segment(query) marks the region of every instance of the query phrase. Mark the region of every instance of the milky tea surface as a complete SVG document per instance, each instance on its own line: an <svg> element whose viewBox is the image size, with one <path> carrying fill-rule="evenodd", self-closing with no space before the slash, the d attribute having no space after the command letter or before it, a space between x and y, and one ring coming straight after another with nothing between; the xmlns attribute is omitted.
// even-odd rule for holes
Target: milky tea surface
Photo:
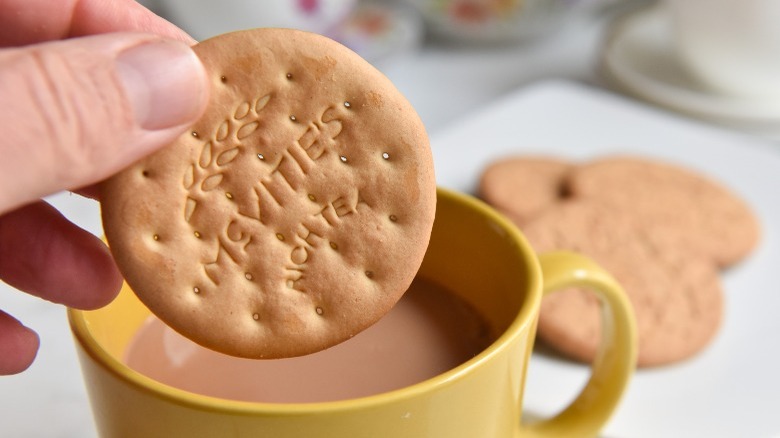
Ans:
<svg viewBox="0 0 780 438"><path fill-rule="evenodd" d="M474 309L462 300L434 283L417 277L403 297L389 313L376 324L347 341L323 351L300 357L269 360L257 360L232 357L202 347L183 337L152 316L144 324L126 350L125 362L133 369L160 382L196 393L233 400L284 403L329 401L366 396L404 387L428 379L457 366L482 351L494 338L488 325Z"/></svg>

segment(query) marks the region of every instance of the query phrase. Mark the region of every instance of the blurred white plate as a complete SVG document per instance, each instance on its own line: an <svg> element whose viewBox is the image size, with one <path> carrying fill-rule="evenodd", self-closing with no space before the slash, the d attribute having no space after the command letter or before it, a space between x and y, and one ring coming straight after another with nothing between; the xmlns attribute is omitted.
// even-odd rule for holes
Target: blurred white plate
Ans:
<svg viewBox="0 0 780 438"><path fill-rule="evenodd" d="M652 7L639 9L613 22L605 41L600 60L602 72L611 83L641 99L696 117L729 125L774 138L780 138L780 101L741 98L717 94L695 80L679 63L673 51L672 25L660 4Z"/></svg>
<svg viewBox="0 0 780 438"><path fill-rule="evenodd" d="M758 215L765 230L760 247L750 258L724 275L724 285L727 301L725 319L717 338L703 353L686 362L671 366L638 371L614 418L604 432L604 437L710 437L780 437L780 417L776 414L780 401L780 317L780 283L777 279L777 262L780 258L780 149L745 134L719 129L679 118L652 108L644 107L618 96L566 82L544 82L521 90L439 132L432 139L438 181L441 185L473 193L481 170L490 161L509 154L546 153L577 160L614 152L632 153L659 158L690 167L718 179L746 199ZM556 412L578 391L588 375L587 367L537 353L533 357L526 392L526 411L533 416L548 416Z"/></svg>

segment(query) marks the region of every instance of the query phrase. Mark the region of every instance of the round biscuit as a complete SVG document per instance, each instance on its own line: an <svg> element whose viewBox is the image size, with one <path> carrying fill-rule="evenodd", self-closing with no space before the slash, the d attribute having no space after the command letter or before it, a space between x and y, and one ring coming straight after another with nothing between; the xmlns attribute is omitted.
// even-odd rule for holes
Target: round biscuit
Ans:
<svg viewBox="0 0 780 438"><path fill-rule="evenodd" d="M330 39L310 33L284 29L255 29L217 36L194 46L211 79L211 98L204 116L174 143L116 175L102 185L102 218L109 246L128 283L145 305L172 328L208 348L232 355L255 358L291 357L318 351L354 336L386 314L407 289L421 264L429 239L435 212L436 192L432 158L424 126L411 106L386 77L353 52Z"/></svg>
<svg viewBox="0 0 780 438"><path fill-rule="evenodd" d="M723 295L717 268L709 259L693 256L665 236L648 233L636 223L631 213L613 209L595 200L572 200L550 209L525 227L524 231L536 251L571 250L589 256L614 276L623 287L635 311L639 341L638 366L651 366L667 364L688 358L704 348L716 334L723 314ZM577 360L591 362L595 357L601 338L600 304L594 293L583 289L572 288L550 294L543 299L538 327L538 336L555 349Z"/></svg>
<svg viewBox="0 0 780 438"><path fill-rule="evenodd" d="M479 194L482 199L510 217L520 225L525 223L562 199L565 178L571 167L569 163L559 158L540 156L517 156L503 158L491 163L483 170L479 184Z"/></svg>
<svg viewBox="0 0 780 438"><path fill-rule="evenodd" d="M721 267L732 265L748 255L757 244L760 236L760 227L757 219L744 201L721 185L699 173L668 163L638 157L614 156L596 160L578 167L569 174L568 188L572 196L597 198L614 204L621 208L634 211L643 226L654 228L660 233L672 233L680 235L681 243L691 250L710 256Z"/></svg>

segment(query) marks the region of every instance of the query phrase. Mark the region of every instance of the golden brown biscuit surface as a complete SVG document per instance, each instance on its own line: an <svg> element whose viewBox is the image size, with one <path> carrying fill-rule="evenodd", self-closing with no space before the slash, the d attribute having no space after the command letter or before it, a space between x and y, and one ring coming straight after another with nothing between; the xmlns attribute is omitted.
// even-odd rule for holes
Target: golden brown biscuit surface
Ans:
<svg viewBox="0 0 780 438"><path fill-rule="evenodd" d="M760 226L757 219L744 201L723 186L697 172L669 163L639 157L621 156L611 156L598 159L580 166L571 172L568 185L573 197L593 197L615 204L617 209L631 209L644 225L658 230L662 233L678 233L682 238L680 244L713 258L719 266L725 267L735 263L745 257L753 250L760 238Z"/></svg>
<svg viewBox="0 0 780 438"><path fill-rule="evenodd" d="M343 46L318 35L283 29L260 29L224 34L194 46L210 75L213 89L206 115L174 143L109 180L102 187L102 214L106 235L117 263L136 294L155 314L177 331L210 348L237 356L264 358L304 355L347 339L383 316L405 291L420 265L429 240L435 209L435 184L432 159L425 130L412 107L383 75Z"/></svg>
<svg viewBox="0 0 780 438"><path fill-rule="evenodd" d="M505 213L523 229L537 250L568 249L589 255L612 273L625 288L636 310L640 337L639 366L660 365L684 359L702 349L715 334L723 311L723 300L717 267L727 267L748 255L759 241L760 227L748 204L723 186L699 172L673 164L639 156L611 155L567 166L556 158L525 155L501 159L485 169L479 188L483 198ZM571 289L544 298L539 324L539 336L556 349L583 362L593 360L600 341L599 304L595 296L587 291ZM566 193L566 198L555 197L555 191Z"/></svg>
<svg viewBox="0 0 780 438"><path fill-rule="evenodd" d="M566 161L554 157L542 156L516 156L502 158L493 162L485 168L480 179L479 192L481 198L509 216L520 225L525 223L551 206L562 200L565 180L572 165Z"/></svg>
<svg viewBox="0 0 780 438"><path fill-rule="evenodd" d="M703 349L716 333L723 315L723 295L717 268L708 258L695 256L669 241L668 236L648 234L631 213L614 209L595 200L576 200L561 204L548 210L525 228L526 235L536 250L541 252L562 249L577 251L592 258L614 276L623 287L635 311L639 340L638 366L648 366L666 364L687 358ZM539 336L556 349L576 359L589 362L595 358L601 335L599 301L590 291L570 289L546 296L542 305L538 328Z"/></svg>

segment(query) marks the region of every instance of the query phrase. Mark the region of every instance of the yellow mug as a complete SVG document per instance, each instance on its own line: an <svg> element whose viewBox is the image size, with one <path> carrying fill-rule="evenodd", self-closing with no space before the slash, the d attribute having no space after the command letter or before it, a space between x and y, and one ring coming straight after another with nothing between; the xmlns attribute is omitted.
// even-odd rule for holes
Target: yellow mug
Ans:
<svg viewBox="0 0 780 438"><path fill-rule="evenodd" d="M433 438L586 437L596 435L614 411L635 367L637 345L635 324L629 302L613 278L588 259L572 253L560 252L537 256L517 228L490 207L469 196L439 188L437 214L428 251L418 275L434 281L470 302L501 335L484 351L454 369L417 384L373 396L340 401L293 404L256 403L227 400L195 394L159 383L125 366L121 360L127 344L150 313L126 287L108 307L93 311L69 310L69 318L98 431L101 437L270 437ZM593 366L591 378L578 397L556 417L528 424L520 422L525 376L534 341L536 324L543 294L568 286L589 287L598 293L605 310L603 345Z"/></svg>

